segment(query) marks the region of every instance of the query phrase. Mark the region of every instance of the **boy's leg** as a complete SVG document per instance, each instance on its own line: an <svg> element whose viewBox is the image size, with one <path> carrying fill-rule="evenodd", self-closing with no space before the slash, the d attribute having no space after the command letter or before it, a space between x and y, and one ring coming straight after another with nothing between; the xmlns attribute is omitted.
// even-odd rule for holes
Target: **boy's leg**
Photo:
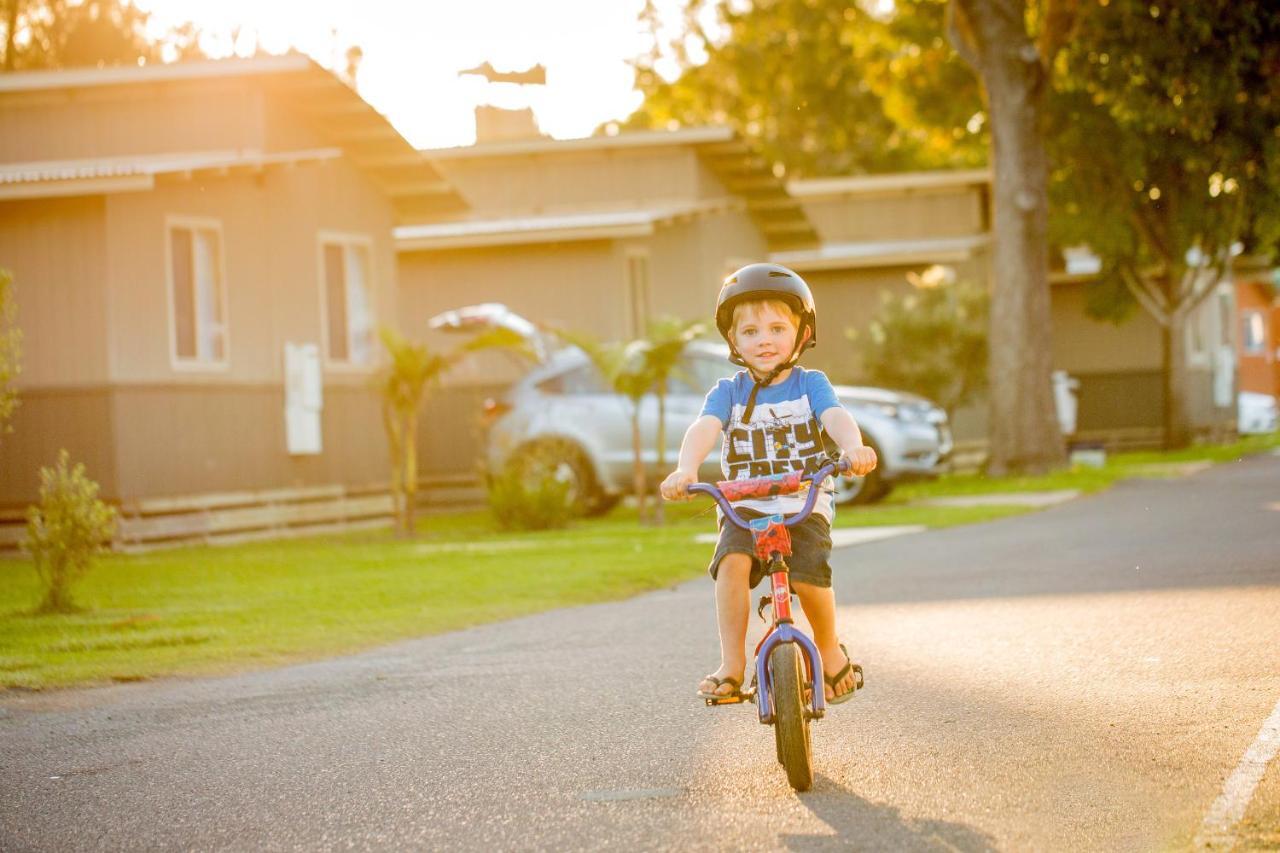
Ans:
<svg viewBox="0 0 1280 853"><path fill-rule="evenodd" d="M833 677L846 665L847 659L840 647L836 629L836 610L834 592L831 587L821 587L793 580L792 585L799 599L802 609L814 632L814 639L822 659L824 674ZM854 675L850 673L838 683L834 692L829 684L825 686L825 695L828 700L846 693L854 687Z"/></svg>
<svg viewBox="0 0 1280 853"><path fill-rule="evenodd" d="M746 663L745 646L750 607L749 598L749 586L752 558L743 553L730 553L721 559L717 571L715 583L716 608L722 659L720 667L712 675L717 678L733 677L741 682L744 676ZM727 695L734 692L731 685L723 684L716 688L709 678L700 683L699 690Z"/></svg>

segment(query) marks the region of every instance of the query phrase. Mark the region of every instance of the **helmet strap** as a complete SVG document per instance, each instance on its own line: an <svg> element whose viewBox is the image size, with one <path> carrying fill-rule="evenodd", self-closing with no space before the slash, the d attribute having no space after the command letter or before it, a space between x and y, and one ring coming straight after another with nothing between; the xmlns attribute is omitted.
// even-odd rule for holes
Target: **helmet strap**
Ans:
<svg viewBox="0 0 1280 853"><path fill-rule="evenodd" d="M755 381L750 393L744 410L743 421L744 425L748 423L754 410L757 395L760 388L770 385L778 375L794 366L798 362L808 340L802 342L804 327L797 331L796 343L791 356L787 361L775 367L763 377L759 377L750 366L746 365L749 373ZM737 354L736 349L731 345L731 352Z"/></svg>

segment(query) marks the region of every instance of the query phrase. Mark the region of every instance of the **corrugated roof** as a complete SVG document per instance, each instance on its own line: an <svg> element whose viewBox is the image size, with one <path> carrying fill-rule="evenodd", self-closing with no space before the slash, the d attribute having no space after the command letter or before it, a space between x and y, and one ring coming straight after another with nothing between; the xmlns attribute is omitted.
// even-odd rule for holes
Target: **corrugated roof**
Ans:
<svg viewBox="0 0 1280 853"><path fill-rule="evenodd" d="M0 198L10 199L42 196L83 194L86 190L103 192L103 179L136 178L150 179L160 175L243 169L255 170L274 165L336 159L342 156L341 148L326 148L266 154L252 150L198 152L55 161L35 161L0 164ZM147 189L154 185L153 180L117 183L116 189Z"/></svg>
<svg viewBox="0 0 1280 853"><path fill-rule="evenodd" d="M387 120L340 79L301 53L290 53L283 56L229 59L142 66L23 72L0 75L0 96L80 89L257 77L276 103L272 105L301 114L327 139L340 146L349 158L391 197L400 222L456 216L469 206L424 155L412 147Z"/></svg>
<svg viewBox="0 0 1280 853"><path fill-rule="evenodd" d="M12 72L0 75L0 93L50 91L190 80L227 78L307 71L316 64L301 52L275 56L192 61L161 64L86 67L33 71Z"/></svg>

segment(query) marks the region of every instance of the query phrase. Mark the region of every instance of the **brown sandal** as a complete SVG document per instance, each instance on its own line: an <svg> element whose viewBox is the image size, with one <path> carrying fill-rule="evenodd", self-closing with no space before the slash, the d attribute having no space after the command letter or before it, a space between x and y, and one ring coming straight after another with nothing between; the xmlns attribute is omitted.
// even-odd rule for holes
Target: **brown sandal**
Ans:
<svg viewBox="0 0 1280 853"><path fill-rule="evenodd" d="M860 665L853 663L844 644L839 645L846 658L846 664L836 675L828 677L824 675L824 680L832 689L834 693L839 683L851 673L855 675L854 684L847 692L835 696L825 701L831 705L837 705L852 699L856 692L864 686L863 672Z"/></svg>
<svg viewBox="0 0 1280 853"><path fill-rule="evenodd" d="M741 679L736 679L730 676L719 678L712 675L709 675L702 680L712 682L714 686L710 692L699 690L697 694L699 697L707 699L723 699L735 697L739 695L742 682ZM728 684L733 688L731 692L727 693L721 693L715 692L719 687Z"/></svg>

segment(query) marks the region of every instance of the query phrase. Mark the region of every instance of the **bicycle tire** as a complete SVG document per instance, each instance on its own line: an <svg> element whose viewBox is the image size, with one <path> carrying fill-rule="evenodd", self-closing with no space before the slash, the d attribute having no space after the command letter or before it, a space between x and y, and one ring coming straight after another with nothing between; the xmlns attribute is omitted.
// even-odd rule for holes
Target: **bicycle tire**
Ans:
<svg viewBox="0 0 1280 853"><path fill-rule="evenodd" d="M803 665L799 647L794 643L787 642L777 646L770 652L769 661L771 676L775 736L779 759L785 770L790 784L797 791L806 791L812 786L813 776L809 720L805 714Z"/></svg>

